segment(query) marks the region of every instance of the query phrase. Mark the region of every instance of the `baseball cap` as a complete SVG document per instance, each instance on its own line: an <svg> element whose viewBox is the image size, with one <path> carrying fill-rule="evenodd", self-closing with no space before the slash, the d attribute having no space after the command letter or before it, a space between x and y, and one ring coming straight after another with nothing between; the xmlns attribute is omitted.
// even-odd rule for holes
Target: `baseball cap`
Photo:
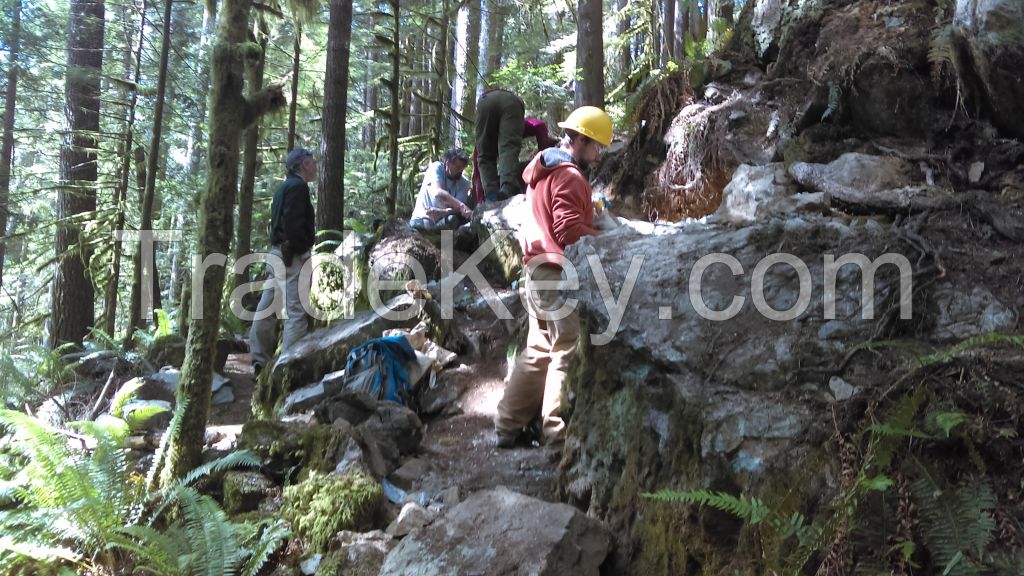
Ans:
<svg viewBox="0 0 1024 576"><path fill-rule="evenodd" d="M285 162L287 171L290 172L294 172L305 158L313 156L313 152L306 148L299 147L292 150L287 154Z"/></svg>

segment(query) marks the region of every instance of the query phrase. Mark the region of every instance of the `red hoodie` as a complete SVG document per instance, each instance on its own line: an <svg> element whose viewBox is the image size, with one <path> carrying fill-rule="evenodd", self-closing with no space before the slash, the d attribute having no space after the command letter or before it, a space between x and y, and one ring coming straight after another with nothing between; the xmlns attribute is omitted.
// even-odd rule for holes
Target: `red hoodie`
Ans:
<svg viewBox="0 0 1024 576"><path fill-rule="evenodd" d="M547 253L562 256L565 247L574 243L582 236L596 234L593 224L592 192L588 181L567 152L559 148L550 148L536 155L524 171L524 178L528 184L526 198L533 215L524 228L523 239L524 265L537 255Z"/></svg>

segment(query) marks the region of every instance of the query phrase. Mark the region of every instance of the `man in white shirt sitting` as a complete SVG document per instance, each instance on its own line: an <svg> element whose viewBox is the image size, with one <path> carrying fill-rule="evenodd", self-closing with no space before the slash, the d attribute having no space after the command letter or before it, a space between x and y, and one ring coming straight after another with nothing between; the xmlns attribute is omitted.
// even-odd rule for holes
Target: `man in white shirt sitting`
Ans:
<svg viewBox="0 0 1024 576"><path fill-rule="evenodd" d="M443 161L430 163L425 172L423 182L417 196L414 209L410 219L410 225L429 229L438 228L454 228L471 219L472 209L466 204L470 202L470 181L462 174L470 161L466 152L458 148L451 148L445 153Z"/></svg>

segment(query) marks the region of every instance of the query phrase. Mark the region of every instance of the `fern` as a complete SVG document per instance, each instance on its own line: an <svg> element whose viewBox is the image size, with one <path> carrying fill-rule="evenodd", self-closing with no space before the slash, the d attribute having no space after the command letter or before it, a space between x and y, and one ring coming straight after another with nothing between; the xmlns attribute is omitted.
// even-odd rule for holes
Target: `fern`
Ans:
<svg viewBox="0 0 1024 576"><path fill-rule="evenodd" d="M972 482L953 489L945 490L925 472L921 478L911 484L911 491L918 509L924 540L937 568L942 569L942 574L952 576L972 576L982 573L982 566L977 560L991 541L996 527L995 522L989 511L995 508L995 499L990 486L987 482Z"/></svg>
<svg viewBox="0 0 1024 576"><path fill-rule="evenodd" d="M823 122L833 115L838 108L840 104L842 93L842 89L840 85L832 81L828 81L829 91L827 106L826 109L822 114L820 121Z"/></svg>

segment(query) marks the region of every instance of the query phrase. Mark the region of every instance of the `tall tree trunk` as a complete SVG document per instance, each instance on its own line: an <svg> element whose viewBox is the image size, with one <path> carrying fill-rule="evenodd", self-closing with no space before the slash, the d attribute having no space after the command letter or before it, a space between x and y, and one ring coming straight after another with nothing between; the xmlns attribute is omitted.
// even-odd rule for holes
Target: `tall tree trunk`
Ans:
<svg viewBox="0 0 1024 576"><path fill-rule="evenodd" d="M134 144L134 127L138 98L138 88L141 78L141 62L142 46L145 36L144 18L140 18L138 41L133 54L129 58L130 62L126 62L126 76L133 80L125 95L128 105L125 117L125 135L119 151L118 183L114 191L113 205L117 207L114 230L125 230L126 201L128 193L131 170L132 151ZM118 294L123 242L115 242L112 248L111 280L106 289L104 301L104 331L111 339L115 337ZM140 4L140 14L145 14L145 0Z"/></svg>
<svg viewBox="0 0 1024 576"><path fill-rule="evenodd" d="M676 0L664 0L663 21L662 20L663 39L662 43L663 49L663 62L668 63L676 55L675 50L674 34L675 24Z"/></svg>
<svg viewBox="0 0 1024 576"><path fill-rule="evenodd" d="M156 178L158 171L165 105L170 47L172 0L164 0L164 7L162 25L163 29L154 113L141 214L140 233L152 233ZM154 309L161 307L155 252L147 256L153 266L143 266L143 250L152 248L147 242L143 242L135 253L130 315L126 339L129 343L133 341L135 330L144 325ZM150 291L148 302L143 302L146 291ZM143 311L144 304L150 304L151 308L147 306Z"/></svg>
<svg viewBox="0 0 1024 576"><path fill-rule="evenodd" d="M651 57L649 68L652 69L657 67L661 59L662 53L661 45L662 35L659 16L661 5L661 0L651 0L648 5L649 11L649 18L650 38L652 42Z"/></svg>
<svg viewBox="0 0 1024 576"><path fill-rule="evenodd" d="M10 211L9 203L10 199L9 189L13 155L16 98L21 29L21 18L22 4L21 0L13 0L11 28L9 43L8 68L3 125L2 145L0 143L0 286L2 286L3 271L6 245L7 227Z"/></svg>
<svg viewBox="0 0 1024 576"><path fill-rule="evenodd" d="M322 129L321 155L323 160L320 170L317 217L319 230L342 230L344 218L344 189L346 134L350 50L352 27L352 0L330 0L330 19L328 31Z"/></svg>
<svg viewBox="0 0 1024 576"><path fill-rule="evenodd" d="M243 171L238 203L238 228L234 254L236 260L248 255L251 251L252 220L256 178L260 165L259 149L261 128L261 122L258 118L244 133ZM268 42L269 30L263 15L258 14L253 27L253 34L258 39L259 55L256 59L247 61L248 88L251 94L260 91L263 87L266 50ZM244 271L234 276L234 287L238 286L246 281L246 273Z"/></svg>
<svg viewBox="0 0 1024 576"><path fill-rule="evenodd" d="M398 188L398 170L399 154L398 143L401 120L401 105L400 98L401 82L399 61L400 33L400 17L399 0L389 0L389 4L392 10L392 36L389 48L389 55L392 67L389 85L391 93L391 100L389 134L390 183L386 206L387 216L395 216L396 208Z"/></svg>
<svg viewBox="0 0 1024 576"><path fill-rule="evenodd" d="M685 38L688 25L689 5L694 0L678 0L675 14L674 37L674 53L679 60L685 59Z"/></svg>
<svg viewBox="0 0 1024 576"><path fill-rule="evenodd" d="M465 95L470 74L468 67L468 61L470 44L468 43L469 31L469 1L458 10L456 18L455 35L456 39L454 44L455 52L454 60L456 73L453 78L453 85L450 104L452 112L453 138L457 146L462 146L461 132L464 128L462 120L464 109Z"/></svg>
<svg viewBox="0 0 1024 576"><path fill-rule="evenodd" d="M505 25L505 10L501 0L484 0L485 4L483 9L486 26L483 27L486 32L481 34L480 49L481 70L484 80L478 88L477 100L480 96L490 75L500 69L503 49L503 32Z"/></svg>
<svg viewBox="0 0 1024 576"><path fill-rule="evenodd" d="M620 39L624 39L619 51L619 61L621 72L621 82L626 82L628 79L632 70L631 40L626 39L631 23L631 16L628 9L629 5L629 0L617 0L617 34Z"/></svg>
<svg viewBox="0 0 1024 576"><path fill-rule="evenodd" d="M434 102L432 108L434 112L432 142L436 150L441 147L442 138L451 132L451 128L445 119L449 117L444 108L444 104L449 101L450 97L448 93L449 79L448 73L451 60L449 53L450 15L449 0L442 0L442 15L439 26L438 37L433 64L435 76L433 96Z"/></svg>
<svg viewBox="0 0 1024 576"><path fill-rule="evenodd" d="M244 55L247 48L248 15L252 0L222 0L218 39L212 55L212 76L208 178L200 216L199 256L203 259L229 251L233 228L233 206L238 183L239 143L242 133L265 113L284 106L286 102L281 87L271 87L247 98L243 94ZM202 284L201 299L190 315L186 352L176 399L179 410L175 417L180 425L171 427L166 464L160 478L165 485L183 476L200 462L209 408L214 353L221 317L222 299L226 270L221 264L196 270Z"/></svg>
<svg viewBox="0 0 1024 576"><path fill-rule="evenodd" d="M587 105L604 107L604 66L602 28L602 0L579 0L578 13L577 48L577 67L582 68L582 79L577 86L575 97L575 103L577 107Z"/></svg>
<svg viewBox="0 0 1024 576"><path fill-rule="evenodd" d="M287 148L290 152L295 146L296 130L297 97L300 71L301 51L302 25L300 21L296 20L294 24L295 34L291 81L287 143Z"/></svg>
<svg viewBox="0 0 1024 576"><path fill-rule="evenodd" d="M52 307L50 344L54 349L65 343L81 343L94 322L94 289L87 272L92 252L85 244L81 232L81 224L69 221L77 215L94 212L96 207L97 158L100 100L100 78L102 67L104 28L104 0L73 0L70 5L65 90L65 115L68 129L60 149L60 188L58 192L56 216L58 222L55 237L55 249L58 260L52 290Z"/></svg>
<svg viewBox="0 0 1024 576"><path fill-rule="evenodd" d="M413 134L421 134L423 130L423 100L415 93L430 94L429 81L423 78L411 78L403 80L403 99L405 112L403 115L401 137L407 137ZM426 50L427 42L427 34L425 30L422 35L408 41L403 53L408 60L407 66L412 69L421 70L426 73L430 73L430 57Z"/></svg>
<svg viewBox="0 0 1024 576"><path fill-rule="evenodd" d="M376 82L372 80L370 69L378 62L378 50L371 46L367 49L366 54L367 61L369 65L364 67L364 100L363 109L364 113L368 113L370 117L363 130L363 146L367 149L372 149L376 146L377 138L377 117L376 110L378 106L378 87Z"/></svg>
<svg viewBox="0 0 1024 576"><path fill-rule="evenodd" d="M464 71L465 79L465 89L462 96L461 109L463 116L471 125L462 127L465 132L472 134L474 129L472 124L475 120L475 111L477 99L477 88L480 77L480 56L481 16L481 0L468 0L467 6L468 10L468 22L467 37L465 41L466 51L466 60L465 67L459 69ZM470 136L471 142L474 137Z"/></svg>

